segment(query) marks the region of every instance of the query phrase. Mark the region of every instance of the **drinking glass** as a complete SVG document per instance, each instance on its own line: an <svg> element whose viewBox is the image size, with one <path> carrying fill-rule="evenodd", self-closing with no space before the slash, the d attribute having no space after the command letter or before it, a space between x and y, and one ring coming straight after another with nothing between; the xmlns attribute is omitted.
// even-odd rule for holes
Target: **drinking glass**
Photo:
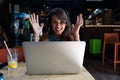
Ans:
<svg viewBox="0 0 120 80"><path fill-rule="evenodd" d="M17 74L15 73L15 69L18 67L18 55L17 55L17 48L11 48L9 49L9 53L11 53L11 54L8 54L8 77L7 78L8 78L7 80L13 80L14 77L15 77L15 74ZM11 76L13 76L11 77ZM12 75L11 75L12 74Z"/></svg>
<svg viewBox="0 0 120 80"><path fill-rule="evenodd" d="M17 49L16 48L12 48L11 50L10 48L11 55L12 56L8 55L8 69L16 69L18 66L18 60Z"/></svg>

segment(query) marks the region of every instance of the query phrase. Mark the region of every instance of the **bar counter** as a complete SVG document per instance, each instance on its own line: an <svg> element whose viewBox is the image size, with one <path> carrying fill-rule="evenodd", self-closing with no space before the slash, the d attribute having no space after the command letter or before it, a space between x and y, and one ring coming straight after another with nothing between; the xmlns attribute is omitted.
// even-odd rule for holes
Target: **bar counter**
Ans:
<svg viewBox="0 0 120 80"><path fill-rule="evenodd" d="M114 32L119 34L119 39L120 37L120 25L85 25L85 26L81 28L80 33L80 39L84 41L86 41L86 52L85 50L86 54L86 55L90 53L90 40L93 39L100 39L101 41L101 51L99 52L102 52L103 44L104 33L114 33Z"/></svg>
<svg viewBox="0 0 120 80"><path fill-rule="evenodd" d="M120 25L85 25L85 27L120 27Z"/></svg>

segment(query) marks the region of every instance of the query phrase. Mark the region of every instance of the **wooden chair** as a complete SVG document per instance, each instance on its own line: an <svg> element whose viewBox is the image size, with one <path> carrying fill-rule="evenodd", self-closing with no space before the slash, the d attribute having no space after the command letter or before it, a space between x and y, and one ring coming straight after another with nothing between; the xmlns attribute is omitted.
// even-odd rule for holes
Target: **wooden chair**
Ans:
<svg viewBox="0 0 120 80"><path fill-rule="evenodd" d="M103 66L104 65L105 59L110 61L114 63L114 73L116 73L116 66L119 62L120 64L120 60L117 58L119 57L118 53L120 44L119 37L118 33L104 33L104 37L103 46L102 61ZM107 46L105 45L107 45L110 44L114 46L114 50L113 59L108 57L105 55L106 49Z"/></svg>

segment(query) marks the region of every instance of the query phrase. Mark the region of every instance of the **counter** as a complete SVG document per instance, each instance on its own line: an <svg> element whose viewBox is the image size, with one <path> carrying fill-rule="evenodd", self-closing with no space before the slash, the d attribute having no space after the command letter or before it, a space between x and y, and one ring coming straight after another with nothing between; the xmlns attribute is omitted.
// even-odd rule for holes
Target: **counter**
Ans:
<svg viewBox="0 0 120 80"><path fill-rule="evenodd" d="M85 25L85 27L120 27L120 25Z"/></svg>

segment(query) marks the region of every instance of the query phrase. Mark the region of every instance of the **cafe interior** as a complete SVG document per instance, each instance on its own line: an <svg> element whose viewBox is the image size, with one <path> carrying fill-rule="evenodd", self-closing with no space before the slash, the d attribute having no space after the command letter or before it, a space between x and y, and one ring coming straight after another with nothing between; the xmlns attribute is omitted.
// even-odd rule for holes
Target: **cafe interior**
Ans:
<svg viewBox="0 0 120 80"><path fill-rule="evenodd" d="M120 57L119 53L120 53L119 49L120 43L119 39L120 37L120 8L119 3L120 5L120 0L0 0L0 25L3 27L8 39L7 43L9 48L18 48L19 56L18 60L19 62L23 61L24 62L25 61L22 46L22 42L26 41L30 41L31 43L31 39L33 32L31 25L29 21L28 17L31 13L35 13L39 15L39 22L45 24L43 31L44 34L48 31L48 27L46 26L47 18L47 13L52 9L58 7L65 9L69 14L70 19L73 24L76 22L76 15L79 15L79 13L83 14L84 23L80 30L79 35L80 33L80 40L86 42L85 54L84 59L84 65L85 67L95 79L96 80L105 80L109 79L111 75L116 78L120 79L119 75L120 71L119 65L120 61L119 57ZM7 60L6 48L1 39L0 41L0 63L5 63ZM100 67L101 71L97 69L97 70L90 69L93 63L94 63L95 67ZM117 80L113 78L112 78L112 80ZM105 74L101 75L103 74L105 70ZM106 79L104 78L107 77Z"/></svg>

